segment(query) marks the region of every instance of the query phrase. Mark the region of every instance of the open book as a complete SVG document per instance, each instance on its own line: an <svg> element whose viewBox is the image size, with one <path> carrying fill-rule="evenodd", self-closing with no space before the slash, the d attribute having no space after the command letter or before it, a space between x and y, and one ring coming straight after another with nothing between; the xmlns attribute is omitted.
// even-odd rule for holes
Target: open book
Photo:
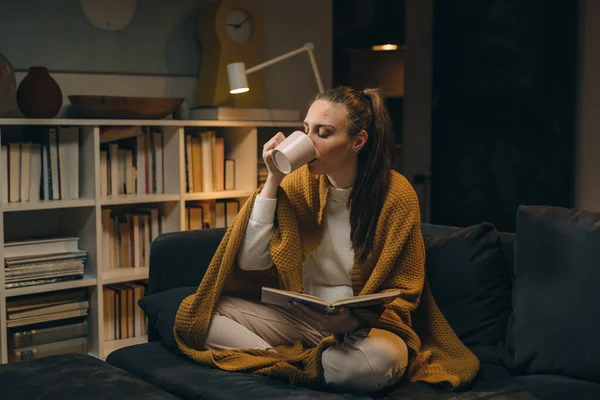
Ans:
<svg viewBox="0 0 600 400"><path fill-rule="evenodd" d="M263 287L261 295L261 302L275 305L287 308L289 303L293 301L315 308L322 310L328 313L336 312L336 308L342 306L352 308L359 308L383 305L391 302L400 295L400 291L398 290L368 295L356 296L337 300L332 302L313 296L301 293L292 292L273 288Z"/></svg>

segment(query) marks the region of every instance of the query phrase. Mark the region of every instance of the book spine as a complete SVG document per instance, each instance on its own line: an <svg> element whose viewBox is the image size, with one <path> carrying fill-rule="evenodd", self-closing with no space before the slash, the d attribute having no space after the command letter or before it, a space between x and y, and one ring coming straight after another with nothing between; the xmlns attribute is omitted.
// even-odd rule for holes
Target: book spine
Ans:
<svg viewBox="0 0 600 400"><path fill-rule="evenodd" d="M10 337L10 349L15 350L26 347L34 346L71 339L88 335L88 324L86 320L81 323L37 330L35 329L16 332Z"/></svg>
<svg viewBox="0 0 600 400"><path fill-rule="evenodd" d="M18 350L14 350L9 353L9 361L14 362L19 362L26 361L48 356L62 354L70 353L87 354L88 350L88 341L87 337L74 339L25 348Z"/></svg>

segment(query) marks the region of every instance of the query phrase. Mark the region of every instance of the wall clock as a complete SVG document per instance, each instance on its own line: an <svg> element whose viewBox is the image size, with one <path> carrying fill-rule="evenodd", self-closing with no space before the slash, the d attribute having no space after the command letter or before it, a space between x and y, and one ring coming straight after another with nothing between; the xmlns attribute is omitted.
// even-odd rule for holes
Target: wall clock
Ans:
<svg viewBox="0 0 600 400"><path fill-rule="evenodd" d="M252 15L242 8L237 8L232 10L227 17L226 23L227 23L226 27L229 38L235 42L243 44L248 42L251 39L253 31L253 20Z"/></svg>
<svg viewBox="0 0 600 400"><path fill-rule="evenodd" d="M260 63L260 59L263 29L262 20L256 0L223 0L216 3L207 3L200 9L197 24L197 36L201 45L201 59L197 85L195 106L202 106L265 107L264 88L262 73L256 73L248 76L248 84L252 88L248 93L230 95L226 65L233 62L244 62L247 69Z"/></svg>

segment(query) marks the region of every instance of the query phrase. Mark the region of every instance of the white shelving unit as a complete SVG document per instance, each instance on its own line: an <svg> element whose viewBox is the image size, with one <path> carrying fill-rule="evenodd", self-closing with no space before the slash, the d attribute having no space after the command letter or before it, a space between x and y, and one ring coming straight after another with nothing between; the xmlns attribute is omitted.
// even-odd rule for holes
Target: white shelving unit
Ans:
<svg viewBox="0 0 600 400"><path fill-rule="evenodd" d="M147 341L147 336L118 340L104 340L103 286L111 284L147 279L149 270L147 266L136 268L119 268L105 272L108 259L102 252L102 235L101 216L103 208L130 205L159 206L165 215L166 233L185 229L185 201L231 198L238 199L242 205L257 187L258 128L281 128L285 133L302 127L299 122L241 121L126 120L64 119L0 119L0 138L3 145L24 127L31 126L51 127L74 126L80 127L80 199L13 203L0 203L0 260L4 266L4 243L11 240L37 237L76 236L80 237L80 248L87 250L89 255L85 268L85 278L80 280L10 289L5 289L4 268L0 268L0 363L7 363L8 359L6 316L6 298L29 294L50 292L82 287L87 288L90 305L88 320L90 329L88 349L91 355L104 359L110 352L122 347ZM164 136L164 194L100 196L100 128L104 126L125 126L160 127ZM184 140L186 131L201 131L206 129L215 130L225 138L225 154L236 161L235 175L236 189L231 191L186 193ZM0 200L4 188L0 184Z"/></svg>

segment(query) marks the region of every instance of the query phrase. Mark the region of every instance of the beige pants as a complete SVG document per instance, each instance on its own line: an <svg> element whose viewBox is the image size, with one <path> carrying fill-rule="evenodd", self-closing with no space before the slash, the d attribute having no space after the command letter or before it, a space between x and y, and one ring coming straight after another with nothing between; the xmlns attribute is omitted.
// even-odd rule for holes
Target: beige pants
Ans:
<svg viewBox="0 0 600 400"><path fill-rule="evenodd" d="M325 350L322 356L322 363L326 382L337 389L343 390L374 391L398 382L404 373L407 366L408 350L403 340L393 333L383 330L373 328L360 330L345 338L343 342ZM218 304L209 331L206 343L207 349L214 350L243 348L266 349L300 340L309 345L316 345L326 336L295 316L292 312L280 307L224 296Z"/></svg>

